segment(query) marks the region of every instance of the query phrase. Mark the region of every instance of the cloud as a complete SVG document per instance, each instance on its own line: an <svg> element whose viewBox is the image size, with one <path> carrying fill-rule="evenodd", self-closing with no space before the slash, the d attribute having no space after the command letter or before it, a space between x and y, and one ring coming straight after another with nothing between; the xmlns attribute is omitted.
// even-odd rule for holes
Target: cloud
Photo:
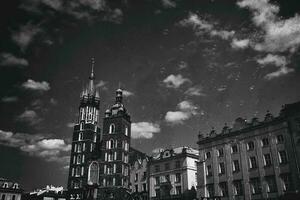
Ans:
<svg viewBox="0 0 300 200"><path fill-rule="evenodd" d="M31 79L28 79L27 81L22 84L22 87L26 89L31 90L41 91L41 92L50 90L50 86L48 82L44 81L40 82L35 81Z"/></svg>
<svg viewBox="0 0 300 200"><path fill-rule="evenodd" d="M14 32L12 36L12 40L20 47L22 51L26 50L28 46L33 40L34 36L35 36L43 30L37 26L35 26L29 23L28 24L21 26L19 31L18 32Z"/></svg>
<svg viewBox="0 0 300 200"><path fill-rule="evenodd" d="M207 96L205 95L207 94L203 93L203 89L201 85L197 85L199 86L194 86L187 89L189 90L185 91L185 94L189 96Z"/></svg>
<svg viewBox="0 0 300 200"><path fill-rule="evenodd" d="M288 68L284 66L282 67L281 67L277 70L278 71L272 72L268 74L264 77L265 79L270 80L274 78L280 77L289 73L294 72L294 69Z"/></svg>
<svg viewBox="0 0 300 200"><path fill-rule="evenodd" d="M7 66L13 66L17 65L22 66L28 66L28 62L27 60L23 58L19 58L9 53L3 53L1 54L0 55L0 65Z"/></svg>
<svg viewBox="0 0 300 200"><path fill-rule="evenodd" d="M75 124L74 122L70 122L65 125L70 128L74 128Z"/></svg>
<svg viewBox="0 0 300 200"><path fill-rule="evenodd" d="M79 0L80 4L88 7L95 10L104 10L106 8L106 4L105 0Z"/></svg>
<svg viewBox="0 0 300 200"><path fill-rule="evenodd" d="M95 86L96 88L100 88L104 90L107 90L107 86L106 88L107 82L106 81L100 80Z"/></svg>
<svg viewBox="0 0 300 200"><path fill-rule="evenodd" d="M269 0L243 0L236 3L240 8L247 8L251 11L253 15L252 20L256 26L261 28L265 32L262 36L263 42L254 44L254 49L258 51L276 52L280 52L289 51L294 52L300 45L300 16L296 14L295 16L287 19L283 19L278 16L279 10L279 5L271 4Z"/></svg>
<svg viewBox="0 0 300 200"><path fill-rule="evenodd" d="M269 54L263 58L257 59L257 62L262 65L274 64L274 65L279 67L282 66L286 66L287 62L286 58L284 56L280 56L271 54Z"/></svg>
<svg viewBox="0 0 300 200"><path fill-rule="evenodd" d="M62 10L63 8L63 2L60 0L42 0L41 3L44 3L42 4L46 5L55 10Z"/></svg>
<svg viewBox="0 0 300 200"><path fill-rule="evenodd" d="M106 15L104 16L103 20L106 21L112 22L118 24L122 23L123 17L123 13L121 9L117 8L113 9L115 10L108 10Z"/></svg>
<svg viewBox="0 0 300 200"><path fill-rule="evenodd" d="M248 47L250 43L250 40L249 39L245 39L239 40L235 38L234 38L231 43L232 48L237 49L244 49Z"/></svg>
<svg viewBox="0 0 300 200"><path fill-rule="evenodd" d="M179 22L179 25L183 27L187 27L192 26L194 31L195 31L195 35L199 36L205 33L207 33L211 36L216 36L222 39L227 40L232 37L233 37L235 33L234 31L220 30L219 30L215 28L213 23L210 23L205 20L201 19L202 18L198 15L194 13L190 13L188 17L189 18L184 19Z"/></svg>
<svg viewBox="0 0 300 200"><path fill-rule="evenodd" d="M18 97L14 96L8 96L10 97L6 96L7 97L4 97L0 100L5 103L17 102L18 101Z"/></svg>
<svg viewBox="0 0 300 200"><path fill-rule="evenodd" d="M160 128L159 124L157 124L149 122L139 122L135 123L132 123L131 128L131 136L133 139L137 139L141 138L145 139L149 139L153 138L154 134L154 133L158 133L160 132Z"/></svg>
<svg viewBox="0 0 300 200"><path fill-rule="evenodd" d="M165 121L173 125L177 124L181 124L186 120L190 118L194 115L198 114L197 109L199 108L190 101L186 100L181 102L177 105L178 110L176 111L168 111L165 116Z"/></svg>
<svg viewBox="0 0 300 200"><path fill-rule="evenodd" d="M218 90L216 91L220 92L224 91L228 88L227 87L226 85L222 85L216 89Z"/></svg>
<svg viewBox="0 0 300 200"><path fill-rule="evenodd" d="M123 93L123 96L127 97L135 95L134 94L134 93L127 90L123 90L122 95Z"/></svg>
<svg viewBox="0 0 300 200"><path fill-rule="evenodd" d="M163 83L165 83L166 87L171 88L178 88L183 84L187 82L192 82L187 78L183 78L181 74L175 75L172 74L170 75L163 80Z"/></svg>
<svg viewBox="0 0 300 200"><path fill-rule="evenodd" d="M33 126L41 122L42 120L37 114L35 111L31 110L26 110L16 118L18 122L19 121L28 123Z"/></svg>
<svg viewBox="0 0 300 200"><path fill-rule="evenodd" d="M15 133L10 131L6 131L0 130L0 144L9 147L18 148L22 151L32 156L43 158L47 161L56 161L61 162L63 157L66 157L62 154L67 153L71 150L71 145L66 143L63 139L50 138L46 138L46 136L38 134Z"/></svg>
<svg viewBox="0 0 300 200"><path fill-rule="evenodd" d="M177 3L172 0L162 0L162 4L164 8L175 8L177 4L175 4Z"/></svg>

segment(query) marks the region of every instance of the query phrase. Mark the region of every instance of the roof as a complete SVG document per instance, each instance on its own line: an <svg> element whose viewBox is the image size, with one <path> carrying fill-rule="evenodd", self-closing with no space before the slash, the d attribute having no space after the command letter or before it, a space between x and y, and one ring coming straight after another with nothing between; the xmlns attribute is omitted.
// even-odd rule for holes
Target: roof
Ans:
<svg viewBox="0 0 300 200"><path fill-rule="evenodd" d="M198 156L199 155L199 151L193 148L185 146L180 146L182 147L178 147L171 149L166 149L160 152L153 156L153 159L156 160L165 158L173 156L189 154L194 156Z"/></svg>

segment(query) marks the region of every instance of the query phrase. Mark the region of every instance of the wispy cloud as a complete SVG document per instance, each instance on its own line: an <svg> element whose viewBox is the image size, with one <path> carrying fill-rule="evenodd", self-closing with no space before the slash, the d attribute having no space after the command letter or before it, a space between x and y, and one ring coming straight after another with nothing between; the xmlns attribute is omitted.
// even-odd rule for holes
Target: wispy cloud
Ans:
<svg viewBox="0 0 300 200"><path fill-rule="evenodd" d="M46 160L47 161L54 161L61 162L61 159L65 157L65 153L69 152L71 148L71 145L66 143L63 139L50 138L46 138L49 137L44 135L38 134L14 133L10 131L6 131L0 130L0 144L2 145L20 149L22 151L27 153L32 156L38 157Z"/></svg>
<svg viewBox="0 0 300 200"><path fill-rule="evenodd" d="M134 93L130 91L126 90L123 90L123 96L127 97L135 95L134 94Z"/></svg>
<svg viewBox="0 0 300 200"><path fill-rule="evenodd" d="M97 88L104 89L102 90L106 90L109 88L106 87L107 83L106 81L101 80L94 86Z"/></svg>
<svg viewBox="0 0 300 200"><path fill-rule="evenodd" d="M203 87L201 85L197 85L189 88L187 88L189 89L185 91L185 94L189 96L206 96L206 95L203 91Z"/></svg>
<svg viewBox="0 0 300 200"><path fill-rule="evenodd" d="M35 111L31 110L25 110L24 112L19 115L16 119L18 121L24 122L29 124L30 125L34 126L35 125L41 122L43 119L39 117L37 113Z"/></svg>
<svg viewBox="0 0 300 200"><path fill-rule="evenodd" d="M284 56L275 55L271 54L267 54L265 57L257 59L257 62L262 65L265 65L272 64L279 67L281 66L285 66L287 64L287 60L286 59Z"/></svg>
<svg viewBox="0 0 300 200"><path fill-rule="evenodd" d="M190 82L191 82L190 79L186 78L182 78L184 77L180 74L176 75L170 74L172 75L170 75L163 80L163 83L167 86L165 87L172 88L178 88L185 83Z"/></svg>
<svg viewBox="0 0 300 200"><path fill-rule="evenodd" d="M19 58L13 55L14 54L7 53L3 53L1 54L0 55L0 65L7 66L16 66L14 65L23 66L28 66L28 62L27 60L23 58Z"/></svg>
<svg viewBox="0 0 300 200"><path fill-rule="evenodd" d="M175 1L173 0L161 0L162 4L164 8L175 8L177 5Z"/></svg>
<svg viewBox="0 0 300 200"><path fill-rule="evenodd" d="M1 101L5 103L17 102L18 101L18 97L16 96L4 96L6 97L2 97Z"/></svg>
<svg viewBox="0 0 300 200"><path fill-rule="evenodd" d="M215 28L214 23L211 23L201 18L198 14L192 13L191 12L187 18L180 21L179 24L180 25L184 27L192 26L194 31L197 36L207 33L211 36L216 36L222 39L227 40L233 37L235 33L235 31L231 30L232 31L224 30L217 30L219 29Z"/></svg>
<svg viewBox="0 0 300 200"><path fill-rule="evenodd" d="M154 134L160 132L160 128L159 124L148 122L138 122L136 123L132 123L131 128L131 136L133 139L137 139L141 138L145 139L149 139L153 138Z"/></svg>
<svg viewBox="0 0 300 200"><path fill-rule="evenodd" d="M22 84L22 86L24 89L33 90L40 91L42 92L50 90L50 86L48 82L44 81L40 82L32 80L33 79L28 79L27 81Z"/></svg>
<svg viewBox="0 0 300 200"><path fill-rule="evenodd" d="M32 23L27 23L27 24L20 27L19 31L13 33L12 38L12 39L23 51L27 49L28 45L33 41L34 36L35 36L43 30L39 27L31 24Z"/></svg>
<svg viewBox="0 0 300 200"><path fill-rule="evenodd" d="M186 100L181 102L177 105L177 111L168 111L165 116L165 121L173 125L177 124L181 124L186 120L190 118L198 113L197 111L198 107L194 105L191 101Z"/></svg>

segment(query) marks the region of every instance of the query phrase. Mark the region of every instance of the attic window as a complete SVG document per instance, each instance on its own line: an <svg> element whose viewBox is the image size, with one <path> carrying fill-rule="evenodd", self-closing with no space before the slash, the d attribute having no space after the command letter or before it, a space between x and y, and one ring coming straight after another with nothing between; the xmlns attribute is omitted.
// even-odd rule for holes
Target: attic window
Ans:
<svg viewBox="0 0 300 200"><path fill-rule="evenodd" d="M19 188L18 184L15 183L13 186L14 189L18 189Z"/></svg>
<svg viewBox="0 0 300 200"><path fill-rule="evenodd" d="M4 183L3 188L8 188L8 183Z"/></svg>

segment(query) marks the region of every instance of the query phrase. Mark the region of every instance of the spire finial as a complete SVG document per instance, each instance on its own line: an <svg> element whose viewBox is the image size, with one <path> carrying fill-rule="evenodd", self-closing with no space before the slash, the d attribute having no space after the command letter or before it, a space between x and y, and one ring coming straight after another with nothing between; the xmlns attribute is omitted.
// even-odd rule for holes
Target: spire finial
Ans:
<svg viewBox="0 0 300 200"><path fill-rule="evenodd" d="M93 56L91 59L91 72L90 79L94 79L94 71L95 59Z"/></svg>

